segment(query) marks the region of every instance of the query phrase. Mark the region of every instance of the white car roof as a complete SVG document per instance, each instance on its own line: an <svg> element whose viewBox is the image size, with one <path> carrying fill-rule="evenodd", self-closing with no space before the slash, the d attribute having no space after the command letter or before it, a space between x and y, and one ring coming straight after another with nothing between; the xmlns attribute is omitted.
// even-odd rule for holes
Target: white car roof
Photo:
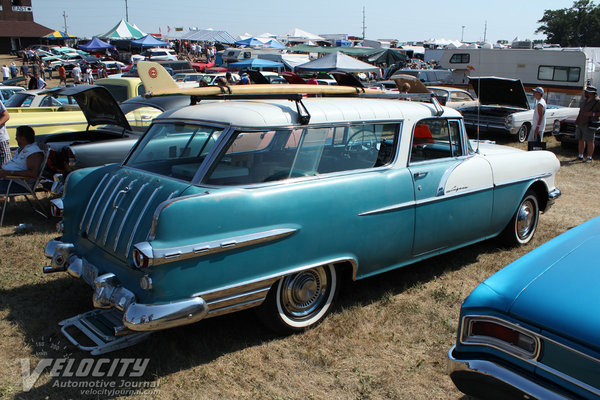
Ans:
<svg viewBox="0 0 600 400"><path fill-rule="evenodd" d="M22 86L14 86L0 85L0 89L6 89L22 91L25 90Z"/></svg>
<svg viewBox="0 0 600 400"><path fill-rule="evenodd" d="M222 101L208 102L169 111L163 114L159 119L172 119L195 120L219 123L241 127L256 128L297 125L297 112L295 103L287 100L226 100ZM338 98L319 99L315 98L307 98L302 100L311 116L310 124L381 121L391 121L404 120L406 115L413 119L420 119L430 117L435 113L434 104L404 101L392 99ZM460 112L444 107L444 116L461 117Z"/></svg>

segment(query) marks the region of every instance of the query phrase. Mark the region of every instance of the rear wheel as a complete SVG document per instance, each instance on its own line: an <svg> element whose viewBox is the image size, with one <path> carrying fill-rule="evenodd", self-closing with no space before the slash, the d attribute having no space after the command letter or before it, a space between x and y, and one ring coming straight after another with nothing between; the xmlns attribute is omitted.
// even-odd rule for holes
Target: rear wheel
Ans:
<svg viewBox="0 0 600 400"><path fill-rule="evenodd" d="M336 269L333 263L325 266L321 266L287 276L278 281L271 289L263 305L257 309L257 313L261 320L270 328L279 333L286 334L303 331L321 322L330 311L338 290L338 278Z"/></svg>
<svg viewBox="0 0 600 400"><path fill-rule="evenodd" d="M516 246L524 245L530 242L536 232L539 216L539 204L535 190L529 189L524 196L519 205L514 215L508 225L501 234L502 238L507 245Z"/></svg>
<svg viewBox="0 0 600 400"><path fill-rule="evenodd" d="M521 144L522 143L526 141L529 134L529 125L525 124L523 124L520 128L518 132L518 140Z"/></svg>

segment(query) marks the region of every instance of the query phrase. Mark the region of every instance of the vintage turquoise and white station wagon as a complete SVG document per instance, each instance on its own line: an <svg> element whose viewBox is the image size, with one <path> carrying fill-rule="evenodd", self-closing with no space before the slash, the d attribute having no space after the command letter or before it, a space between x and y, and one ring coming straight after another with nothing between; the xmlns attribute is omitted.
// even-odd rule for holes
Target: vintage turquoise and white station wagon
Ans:
<svg viewBox="0 0 600 400"><path fill-rule="evenodd" d="M293 332L315 325L330 311L343 274L358 280L501 234L513 244L527 244L535 232L540 211L546 210L560 194L553 183L559 164L552 152L528 152L490 144L472 144L467 138L460 113L428 103L357 97L341 98L286 96L253 96L249 99L226 100L207 101L166 112L156 119L123 163L75 171L67 178L65 196L55 206L64 213L62 236L48 243L45 254L53 260L45 272L66 271L72 276L81 277L94 288L94 310L63 322L63 332L77 345L97 353L127 346L152 331L189 324L210 317L260 305L258 316L279 332ZM79 329L96 343L87 347L75 340L71 330Z"/></svg>

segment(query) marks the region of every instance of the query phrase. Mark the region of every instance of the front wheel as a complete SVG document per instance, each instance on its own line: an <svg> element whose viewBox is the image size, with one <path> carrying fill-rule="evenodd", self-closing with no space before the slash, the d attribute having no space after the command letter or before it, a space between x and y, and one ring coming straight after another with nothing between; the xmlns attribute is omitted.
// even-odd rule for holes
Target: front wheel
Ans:
<svg viewBox="0 0 600 400"><path fill-rule="evenodd" d="M526 141L529 134L529 127L527 124L523 124L520 128L518 132L518 140L521 144L522 143Z"/></svg>
<svg viewBox="0 0 600 400"><path fill-rule="evenodd" d="M285 334L300 332L321 322L331 309L338 290L338 278L336 269L333 263L325 266L321 266L287 276L279 280L271 289L263 305L257 309L258 316L267 326L278 333Z"/></svg>
<svg viewBox="0 0 600 400"><path fill-rule="evenodd" d="M529 189L524 196L519 205L514 215L508 225L504 230L501 235L505 243L512 246L518 246L527 244L531 241L535 233L537 227L539 216L539 205L535 190Z"/></svg>

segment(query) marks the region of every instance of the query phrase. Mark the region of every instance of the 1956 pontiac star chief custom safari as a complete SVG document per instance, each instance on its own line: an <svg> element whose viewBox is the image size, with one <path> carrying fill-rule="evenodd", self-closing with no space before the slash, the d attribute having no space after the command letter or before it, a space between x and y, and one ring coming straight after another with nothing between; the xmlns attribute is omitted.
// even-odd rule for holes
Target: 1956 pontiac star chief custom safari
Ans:
<svg viewBox="0 0 600 400"><path fill-rule="evenodd" d="M434 104L364 97L380 91L334 86L296 85L253 85L180 89L156 63L140 62L138 67L146 88L154 94L191 94L199 104L165 112L155 120L122 164L77 170L68 176L63 199L54 203L54 214L63 213L62 236L49 242L45 254L53 260L44 272L66 271L72 276L81 277L94 288L93 304L97 309L61 322L63 333L75 344L96 354L130 345L153 331L193 323L206 318L258 306L258 316L278 332L294 332L316 325L330 311L344 273L357 280L498 235L517 245L531 241L540 215L560 194L553 182L560 163L550 151L528 152L481 142L478 153L467 139L460 113ZM297 93L354 93L354 97L303 97ZM87 346L74 338L79 329L95 343ZM197 95L216 95L206 102Z"/></svg>

